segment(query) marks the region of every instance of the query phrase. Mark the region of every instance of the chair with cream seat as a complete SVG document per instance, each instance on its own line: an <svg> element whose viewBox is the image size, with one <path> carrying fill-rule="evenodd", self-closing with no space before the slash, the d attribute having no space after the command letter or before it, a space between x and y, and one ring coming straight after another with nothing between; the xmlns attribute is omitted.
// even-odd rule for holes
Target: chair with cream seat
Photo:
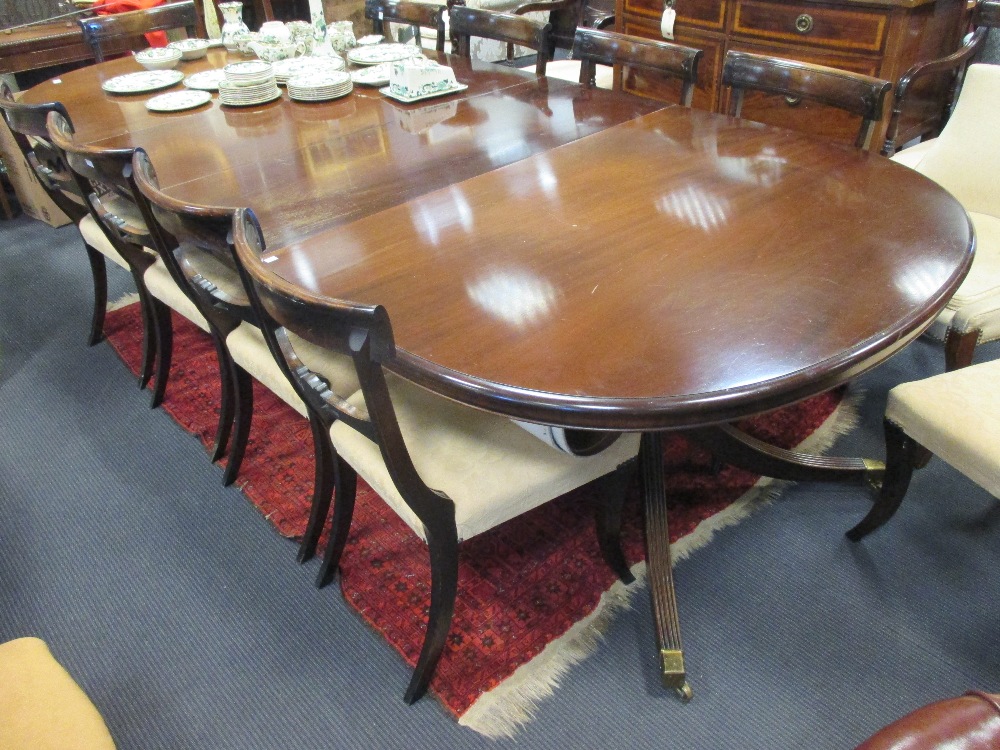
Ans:
<svg viewBox="0 0 1000 750"><path fill-rule="evenodd" d="M156 367L151 402L153 408L159 406L165 392L168 372L162 368L162 359L157 356L165 343L161 335L164 320L170 321L168 308L174 309L205 329L205 320L186 301L153 251L151 237L121 172L131 161L132 149L101 149L77 143L71 123L58 111L48 114L47 129L49 139L71 169L81 194L86 195L88 208L96 226L120 257L124 259L132 274L138 292L144 327L141 388L148 382L155 361Z"/></svg>
<svg viewBox="0 0 1000 750"><path fill-rule="evenodd" d="M387 371L395 357L392 326L385 308L331 299L295 287L269 271L260 257L265 245L253 212L240 210L234 223L234 248L241 275L275 353L287 360L286 372L295 378L310 410L327 429L331 446L328 456L337 462L339 475L328 546L317 584L324 585L335 575L351 524L357 475L361 476L428 546L431 565L431 603L424 643L404 700L416 701L425 691L443 647L451 623L457 587L459 543L587 483L603 478L606 486L598 516L598 535L605 558L620 576L630 579L617 539L625 485L633 472L639 443L639 435L624 435L599 453L579 458L546 446L506 418L464 406L412 384ZM352 357L362 389L352 396L335 392L295 362L291 336Z"/></svg>
<svg viewBox="0 0 1000 750"><path fill-rule="evenodd" d="M857 541L878 528L890 519L901 503L915 469L922 465L924 451L932 452L996 497L1000 498L1000 406L996 386L1000 379L1000 360L993 360L894 387L889 394L884 421L887 449L886 472L880 493L868 515L846 535L852 540Z"/></svg>
<svg viewBox="0 0 1000 750"><path fill-rule="evenodd" d="M893 89L893 106L881 154L890 157L897 153L900 122L905 114L909 119L932 124L916 146L906 149L906 156L897 160L908 166L929 147L929 141L939 135L947 122L960 93L966 69L984 46L990 29L1000 28L1000 0L979 0L973 12L972 23L974 30L959 49L945 57L915 64L900 77ZM933 95L942 84L949 91L944 108L940 106L938 97ZM928 89L932 95L926 96Z"/></svg>
<svg viewBox="0 0 1000 750"><path fill-rule="evenodd" d="M0 644L0 747L12 750L114 750L115 743L100 713L82 689L56 659L43 641L34 637L22 637Z"/></svg>
<svg viewBox="0 0 1000 750"><path fill-rule="evenodd" d="M444 16L445 6L430 3L405 0L365 0L365 16L372 21L374 33L389 36L388 23L402 24L412 28L416 45L421 46L421 28L434 29L436 33L435 42L435 49L440 52L444 52L446 32Z"/></svg>
<svg viewBox="0 0 1000 750"><path fill-rule="evenodd" d="M841 69L735 50L728 50L725 57L721 84L730 90L728 115L740 118L746 91L788 97L792 101L806 100L837 108L860 118L861 124L854 145L859 148L869 149L875 125L881 119L886 96L891 88L891 82Z"/></svg>
<svg viewBox="0 0 1000 750"><path fill-rule="evenodd" d="M665 77L676 78L680 83L679 103L690 107L694 89L697 83L698 64L702 54L701 50L677 44L652 40L618 33L581 27L577 29L572 56L581 62L579 82L585 86L593 86L596 73L596 65L615 66L624 66L626 71L638 69L654 72Z"/></svg>
<svg viewBox="0 0 1000 750"><path fill-rule="evenodd" d="M87 208L87 204L71 171L58 151L49 143L46 121L49 112L58 111L69 123L69 116L62 104L56 102L37 105L29 105L16 102L5 83L0 88L0 108L22 155L53 202L77 227L84 242L93 281L94 303L87 343L92 346L103 340L103 326L107 302L106 259L131 272L129 265L105 236ZM152 359L144 367L140 387L144 387L151 373Z"/></svg>
<svg viewBox="0 0 1000 750"><path fill-rule="evenodd" d="M996 175L1000 173L1000 129L996 126L1000 118L1000 66L973 64L967 70L961 92L952 114L939 137L898 152L892 159L914 169L948 190L968 212L976 233L976 251L974 261L967 277L928 331L931 336L945 342L945 369L951 370L971 364L977 344L1000 340L1000 200Z"/></svg>
<svg viewBox="0 0 1000 750"><path fill-rule="evenodd" d="M220 365L223 419L234 424L223 482L228 485L236 478L243 458L252 421L254 378L306 418L310 416L298 391L297 382L281 369L285 361L272 356L233 263L230 242L234 210L220 207L198 206L171 198L160 190L152 163L144 150L138 147L133 157L130 179L134 181L136 198L151 233L156 250L179 288L207 321ZM330 387L349 395L360 388L351 360L295 339L293 343L302 360L299 364L320 375ZM317 516L309 523L300 551L301 562L312 556L324 521L334 475L324 472L332 462L318 460L314 494L321 500L314 504ZM329 440L313 420L314 450L323 451Z"/></svg>
<svg viewBox="0 0 1000 750"><path fill-rule="evenodd" d="M101 62L105 59L106 47L113 41L123 42L133 49L146 46L144 42L140 43L143 34L156 31L164 31L183 28L189 37L194 37L199 21L198 14L193 0L184 0L180 2L169 2L151 8L107 15L101 15L79 19L79 23L86 43L91 47L96 61Z"/></svg>
<svg viewBox="0 0 1000 750"><path fill-rule="evenodd" d="M536 52L535 73L540 76L545 75L546 67L550 54L550 40L551 24L541 22L525 16L459 6L454 6L450 12L450 31L458 46L457 53L464 57L471 57L471 41L473 37L495 40L527 48Z"/></svg>

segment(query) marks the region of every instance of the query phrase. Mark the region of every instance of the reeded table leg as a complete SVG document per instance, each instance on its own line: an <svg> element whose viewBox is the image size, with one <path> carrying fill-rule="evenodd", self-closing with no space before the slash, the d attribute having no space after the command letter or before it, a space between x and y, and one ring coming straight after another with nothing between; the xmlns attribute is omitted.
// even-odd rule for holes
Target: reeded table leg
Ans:
<svg viewBox="0 0 1000 750"><path fill-rule="evenodd" d="M686 678L678 612L672 572L661 439L659 433L643 433L640 446L640 460L645 512L648 575L659 650L662 683L666 687L675 689L685 702L691 698L692 692Z"/></svg>

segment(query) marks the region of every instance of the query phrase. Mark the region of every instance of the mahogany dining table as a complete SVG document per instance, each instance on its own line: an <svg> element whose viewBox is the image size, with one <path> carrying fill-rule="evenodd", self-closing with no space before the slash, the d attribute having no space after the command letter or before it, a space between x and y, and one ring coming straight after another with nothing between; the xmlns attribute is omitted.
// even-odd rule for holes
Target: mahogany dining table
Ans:
<svg viewBox="0 0 1000 750"><path fill-rule="evenodd" d="M639 461L646 512L648 562L662 681L689 698L671 570L660 434L681 429L711 449L717 458L774 478L877 483L883 465L867 459L807 456L760 443L730 423L798 401L845 383L882 362L924 332L958 287L973 260L974 234L966 213L950 195L921 175L873 153L758 124L455 57L442 57L469 88L446 97L405 105L358 85L348 97L319 104L287 100L240 109L212 102L184 113L150 113L143 104L152 94L120 96L103 93L100 82L140 68L127 58L68 73L25 92L25 103L60 101L67 107L80 142L112 148L141 146L150 154L164 192L194 204L254 208L268 244L264 259L275 273L306 290L387 308L398 348L390 369L421 386L476 408L542 424L642 433ZM224 65L226 54L214 49L205 60L181 63L187 73Z"/></svg>

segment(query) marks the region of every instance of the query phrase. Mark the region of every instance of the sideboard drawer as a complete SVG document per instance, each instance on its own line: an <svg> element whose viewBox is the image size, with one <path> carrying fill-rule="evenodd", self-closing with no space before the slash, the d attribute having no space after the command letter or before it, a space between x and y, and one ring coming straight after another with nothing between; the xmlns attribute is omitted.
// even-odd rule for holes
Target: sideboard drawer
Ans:
<svg viewBox="0 0 1000 750"><path fill-rule="evenodd" d="M774 42L779 40L797 44L815 45L838 51L874 54L881 52L887 35L888 19L886 11L824 6L804 3L770 2L766 0L739 0L736 8L732 33L747 39L755 38Z"/></svg>
<svg viewBox="0 0 1000 750"><path fill-rule="evenodd" d="M677 0L674 6L677 13L676 24L678 28L694 28L706 30L723 31L725 27L727 0ZM660 19L664 9L664 0L624 0L625 15L645 18L655 22L657 38L662 38L658 32Z"/></svg>

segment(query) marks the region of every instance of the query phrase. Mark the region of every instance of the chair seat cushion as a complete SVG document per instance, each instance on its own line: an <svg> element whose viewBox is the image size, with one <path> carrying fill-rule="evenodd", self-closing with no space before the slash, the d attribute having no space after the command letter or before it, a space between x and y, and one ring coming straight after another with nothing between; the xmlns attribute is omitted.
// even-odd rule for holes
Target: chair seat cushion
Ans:
<svg viewBox="0 0 1000 750"><path fill-rule="evenodd" d="M969 212L976 234L976 248L974 260L968 275L947 305L951 309L956 310L978 302L987 297L1000 295L1000 218L984 214Z"/></svg>
<svg viewBox="0 0 1000 750"><path fill-rule="evenodd" d="M92 215L88 214L78 223L79 230L86 244L103 254L110 260L128 271L128 265L125 260L117 251L107 238Z"/></svg>
<svg viewBox="0 0 1000 750"><path fill-rule="evenodd" d="M209 332L208 323L197 308L178 286L164 264L161 258L157 257L155 261L144 273L143 280L149 293L167 306L195 324L204 331Z"/></svg>
<svg viewBox="0 0 1000 750"><path fill-rule="evenodd" d="M933 148L936 143L937 138L922 141L912 146L899 151L891 157L892 161L902 164L913 169L918 169L920 163L928 152Z"/></svg>
<svg viewBox="0 0 1000 750"><path fill-rule="evenodd" d="M994 495L1000 497L1000 394L996 388L1000 378L1000 360L993 360L918 381L902 384L890 390L885 418L896 424L908 435Z"/></svg>
<svg viewBox="0 0 1000 750"><path fill-rule="evenodd" d="M387 373L390 392L403 437L416 470L428 487L446 494L454 502L459 540L470 538L606 474L638 454L639 434L625 434L603 452L587 457L574 457L546 445L504 417L483 412L455 403ZM336 422L331 429L331 439L337 451L421 538L425 538L423 526L397 490L374 443L344 423ZM348 401L356 407L365 408L364 396L359 392Z"/></svg>
<svg viewBox="0 0 1000 750"><path fill-rule="evenodd" d="M227 336L226 345L234 361L242 367L253 377L303 416L308 414L304 404L278 366L266 344L262 332L252 324L244 322ZM311 344L289 332L288 337L293 349L305 366L327 381L331 389L342 398L348 398L357 392L360 387L352 360L348 357Z"/></svg>
<svg viewBox="0 0 1000 750"><path fill-rule="evenodd" d="M36 750L114 750L114 742L99 712L65 669L55 660L46 644L38 638L25 637L0 644L0 747Z"/></svg>
<svg viewBox="0 0 1000 750"><path fill-rule="evenodd" d="M545 76L573 82L579 82L581 64L580 60L552 60L547 63ZM609 90L613 88L613 68L605 65L597 65L595 79L596 87ZM534 66L529 66L521 69L526 70L534 70Z"/></svg>

